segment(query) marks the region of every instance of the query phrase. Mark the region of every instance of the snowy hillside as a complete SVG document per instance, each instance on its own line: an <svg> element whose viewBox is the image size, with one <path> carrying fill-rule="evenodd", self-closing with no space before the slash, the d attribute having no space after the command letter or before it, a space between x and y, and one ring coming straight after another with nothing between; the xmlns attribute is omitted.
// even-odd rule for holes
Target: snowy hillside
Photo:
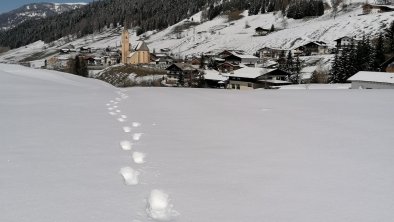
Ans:
<svg viewBox="0 0 394 222"><path fill-rule="evenodd" d="M250 16L245 12L243 18L237 21L227 22L227 18L223 16L207 22L185 31L181 34L182 38L178 39L176 34L172 33L174 27L171 27L159 33L151 35L148 41L150 47L155 49L166 48L171 49L174 53L187 54L199 54L208 50L215 51L219 51L225 49L238 49L243 50L249 53L254 53L259 49L266 47L271 47L288 49L296 47L311 41L319 40L324 41L333 47L335 39L348 35L353 36L376 36L381 30L389 25L394 19L394 12L377 14L361 15L362 11L360 4L355 4L348 8L347 12L342 11L334 18L330 11L326 11L325 15L320 17L296 20L283 18L282 13L273 13ZM265 36L254 36L256 27L262 27L268 29L273 25L280 30ZM198 19L200 15L195 15L194 19ZM246 23L251 28L245 28Z"/></svg>
<svg viewBox="0 0 394 222"><path fill-rule="evenodd" d="M15 222L48 222L87 221L102 222L193 221L208 222L215 221L340 222L391 222L394 217L394 151L391 146L394 123L391 113L394 109L393 90L260 90L244 92L239 91L171 88L140 88L118 89L99 81L57 72L30 69L19 66L0 64L0 221Z"/></svg>
<svg viewBox="0 0 394 222"><path fill-rule="evenodd" d="M157 52L161 49L166 48L170 49L173 54L183 56L211 52L216 52L225 49L238 49L253 53L265 46L286 49L293 48L314 40L324 41L333 47L335 39L347 35L360 37L364 35L374 37L394 20L394 12L378 13L362 15L361 2L354 2L345 11L340 9L335 17L330 10L326 10L325 14L320 17L296 20L284 18L280 12L247 16L247 11L243 13L244 17L236 21L228 22L226 16L221 16L214 19L189 28L180 33L175 33L174 29L189 22L185 20L160 32L151 31L144 34L149 47ZM85 46L94 48L119 47L121 28L105 29L103 32L77 39L66 37L48 44L38 42L25 47L13 50L0 56L0 62L17 62L38 52L41 59L54 54L61 48L70 45L77 47ZM256 27L261 27L269 29L273 24L277 31L265 36L254 36ZM191 17L194 22L200 22L201 12ZM134 45L140 38L134 34L131 39ZM330 60L331 56L322 56L316 59ZM42 44L41 48L36 48L38 44ZM251 27L245 29L246 24Z"/></svg>
<svg viewBox="0 0 394 222"><path fill-rule="evenodd" d="M72 10L82 7L88 3L31 3L33 4L28 4L21 7L12 11L0 14L0 30L7 30L14 27L28 19L43 18L54 15L60 14L67 11Z"/></svg>

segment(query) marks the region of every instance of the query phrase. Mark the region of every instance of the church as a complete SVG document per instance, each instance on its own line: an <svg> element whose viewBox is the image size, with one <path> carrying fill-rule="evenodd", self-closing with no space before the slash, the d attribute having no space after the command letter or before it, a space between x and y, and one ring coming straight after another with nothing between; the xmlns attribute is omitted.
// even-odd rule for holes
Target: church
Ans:
<svg viewBox="0 0 394 222"><path fill-rule="evenodd" d="M124 64L149 64L150 62L150 54L149 49L147 45L144 41L140 41L133 49L130 43L130 38L129 33L127 28L125 28L122 33L121 42L122 40L122 49L121 47L122 58L121 62Z"/></svg>

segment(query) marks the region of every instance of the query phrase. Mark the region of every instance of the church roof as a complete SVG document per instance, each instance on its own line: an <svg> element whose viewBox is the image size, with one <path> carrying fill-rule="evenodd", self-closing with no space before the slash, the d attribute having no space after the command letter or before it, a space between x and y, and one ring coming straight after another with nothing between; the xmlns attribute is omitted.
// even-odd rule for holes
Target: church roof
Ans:
<svg viewBox="0 0 394 222"><path fill-rule="evenodd" d="M134 50L135 51L149 51L149 49L147 45L144 41L139 41L141 42L138 42Z"/></svg>

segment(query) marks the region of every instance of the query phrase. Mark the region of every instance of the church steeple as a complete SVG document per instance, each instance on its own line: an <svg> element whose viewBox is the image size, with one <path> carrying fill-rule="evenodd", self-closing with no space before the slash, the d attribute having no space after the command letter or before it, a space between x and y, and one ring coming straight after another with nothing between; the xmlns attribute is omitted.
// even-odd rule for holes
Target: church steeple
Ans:
<svg viewBox="0 0 394 222"><path fill-rule="evenodd" d="M130 53L130 43L129 34L128 30L129 26L127 19L126 19L124 23L124 28L122 32L122 38L121 36L122 46L122 50L121 48L122 56L122 61L120 61L124 64L127 64L128 62L128 57Z"/></svg>

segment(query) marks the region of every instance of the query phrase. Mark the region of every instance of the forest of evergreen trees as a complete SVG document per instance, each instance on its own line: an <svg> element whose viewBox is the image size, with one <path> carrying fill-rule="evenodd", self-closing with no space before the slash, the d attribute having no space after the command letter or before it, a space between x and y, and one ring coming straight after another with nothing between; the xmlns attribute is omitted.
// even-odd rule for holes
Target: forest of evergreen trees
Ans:
<svg viewBox="0 0 394 222"><path fill-rule="evenodd" d="M126 18L133 27L139 27L137 35L149 30L160 30L172 25L204 9L205 20L210 20L221 14L239 10L248 10L251 15L281 10L285 13L287 8L288 16L294 18L301 18L305 16L317 16L323 14L322 0L287 0L177 0L102 0L96 1L81 9L42 19L28 20L15 28L4 32L0 32L0 46L15 48L26 45L39 40L50 42L68 35L74 35L81 37L103 29L105 27L115 27L123 24Z"/></svg>
<svg viewBox="0 0 394 222"><path fill-rule="evenodd" d="M332 64L331 73L331 81L334 83L345 83L347 79L355 74L359 71L381 71L381 64L384 63L387 58L385 55L393 56L394 52L394 22L392 22L390 26L374 40L373 44L369 36L364 36L357 44L353 44L348 47L345 47L341 50L336 52L334 60Z"/></svg>

